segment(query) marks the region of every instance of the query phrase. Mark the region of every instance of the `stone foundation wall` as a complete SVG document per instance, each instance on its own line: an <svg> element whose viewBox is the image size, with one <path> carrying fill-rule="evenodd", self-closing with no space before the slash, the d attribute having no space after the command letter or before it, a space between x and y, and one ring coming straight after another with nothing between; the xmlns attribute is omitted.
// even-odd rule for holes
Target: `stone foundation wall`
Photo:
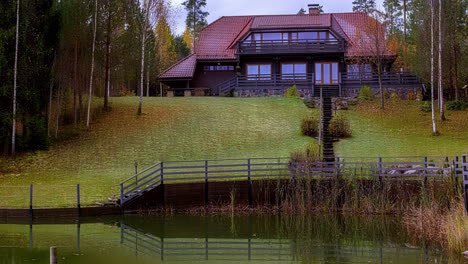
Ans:
<svg viewBox="0 0 468 264"><path fill-rule="evenodd" d="M384 87L383 90L384 90L384 94L388 97L395 93L401 100L410 100L408 99L414 100L417 94L422 92L422 88L420 87ZM356 88L346 88L342 89L342 96L345 97L350 97L357 98L361 89L360 87ZM372 87L374 88L371 88L372 92L376 97L380 96L380 90L377 86L377 88ZM412 92L413 98L410 98L409 94L411 94Z"/></svg>
<svg viewBox="0 0 468 264"><path fill-rule="evenodd" d="M274 90L270 89L252 89L248 90L246 89L234 91L234 97L281 97L285 95L287 89L278 89ZM415 86L416 87L385 87L384 90L386 97L390 97L394 93L402 100L415 100L417 94L421 93L422 89L423 88ZM361 89L360 87L355 88L342 88L342 97L349 98L357 98ZM298 88L299 96L305 98L313 98L312 89L309 88L305 89ZM371 88L372 92L375 97L380 96L380 88ZM410 98L409 94L412 94L413 98Z"/></svg>
<svg viewBox="0 0 468 264"><path fill-rule="evenodd" d="M283 97L286 93L287 89L278 89L274 90L268 89L252 89L250 90L244 89L242 90L238 90L234 91L234 96L237 97ZM299 88L298 90L300 97L311 98L313 97L312 90L310 89L301 89Z"/></svg>

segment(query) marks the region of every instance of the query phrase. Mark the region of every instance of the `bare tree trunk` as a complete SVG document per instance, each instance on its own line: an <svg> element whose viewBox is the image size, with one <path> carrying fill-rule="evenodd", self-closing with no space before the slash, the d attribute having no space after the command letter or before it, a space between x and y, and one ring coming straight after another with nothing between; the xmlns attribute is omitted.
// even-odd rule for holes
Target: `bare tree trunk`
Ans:
<svg viewBox="0 0 468 264"><path fill-rule="evenodd" d="M108 1L107 9L108 9L107 29L106 44L106 63L105 68L106 76L104 94L104 110L108 112L108 105L110 85L110 55L111 35L111 9L110 11L111 5L111 1Z"/></svg>
<svg viewBox="0 0 468 264"><path fill-rule="evenodd" d="M444 98L442 82L443 75L442 72L442 0L439 0L439 14L438 27L439 32L438 59L438 95L439 103L440 119L443 121L447 120L446 119L444 109Z"/></svg>
<svg viewBox="0 0 468 264"><path fill-rule="evenodd" d="M434 0L431 0L431 110L433 130L433 135L436 136L437 134L437 129L435 115L435 96L434 85L435 87L434 78L434 4Z"/></svg>
<svg viewBox="0 0 468 264"><path fill-rule="evenodd" d="M48 125L47 127L48 137L50 137L50 129L52 118L52 109L53 91L53 86L54 82L55 81L51 80L49 92L49 99L48 116Z"/></svg>
<svg viewBox="0 0 468 264"><path fill-rule="evenodd" d="M61 109L61 103L62 85L60 80L58 83L57 97L57 101L56 104L57 104L56 108L55 133L55 138L58 138L59 122L60 115Z"/></svg>
<svg viewBox="0 0 468 264"><path fill-rule="evenodd" d="M385 108L384 101L384 94L382 82L382 68L381 70L382 65L378 65L378 75L379 83L380 97L380 101L381 109L383 109Z"/></svg>
<svg viewBox="0 0 468 264"><path fill-rule="evenodd" d="M19 35L19 16L20 0L17 0L17 4L16 31L15 56L14 67L13 93L13 100L12 121L12 134L11 151L11 155L14 156L16 155L16 123L17 101L17 81L18 57Z"/></svg>
<svg viewBox="0 0 468 264"><path fill-rule="evenodd" d="M144 89L144 75L145 55L146 33L148 22L149 16L150 0L145 0L145 12L146 12L143 25L142 32L141 54L141 59L140 80L140 96L138 109L137 113L139 116L142 112L142 108Z"/></svg>
<svg viewBox="0 0 468 264"><path fill-rule="evenodd" d="M73 73L74 71L73 82L73 89L74 95L73 101L74 121L74 126L78 126L78 108L77 103L78 85L78 81L77 77L78 73L77 67L78 61L78 41L77 37L78 31L78 27L79 26L75 25L74 47L74 68Z"/></svg>
<svg viewBox="0 0 468 264"><path fill-rule="evenodd" d="M406 20L407 12L406 0L403 0L403 23L404 39L406 43L406 35L407 27L406 22L407 24Z"/></svg>
<svg viewBox="0 0 468 264"><path fill-rule="evenodd" d="M146 96L148 97L150 96L149 91L150 93L150 86L149 88L150 84L150 61L148 61L147 66L147 70L146 87ZM148 57L150 57L150 53L149 52Z"/></svg>
<svg viewBox="0 0 468 264"><path fill-rule="evenodd" d="M91 107L93 91L93 83L94 65L95 45L96 40L97 22L97 0L95 0L95 5L94 24L93 40L92 51L91 70L90 79L88 100L87 117L87 121L86 126L89 127L90 123Z"/></svg>

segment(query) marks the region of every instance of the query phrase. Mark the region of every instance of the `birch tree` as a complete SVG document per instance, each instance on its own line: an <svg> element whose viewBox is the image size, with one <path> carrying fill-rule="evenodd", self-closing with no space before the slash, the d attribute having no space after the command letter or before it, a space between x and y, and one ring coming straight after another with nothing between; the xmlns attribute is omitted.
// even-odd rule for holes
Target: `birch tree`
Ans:
<svg viewBox="0 0 468 264"><path fill-rule="evenodd" d="M442 11L442 0L439 0L439 6L438 27L439 35L438 44L439 42L438 51L438 97L439 103L440 119L443 121L447 120L446 119L444 109L444 100L443 85L442 87L443 82L442 61L442 20L443 16Z"/></svg>
<svg viewBox="0 0 468 264"><path fill-rule="evenodd" d="M435 84L434 79L434 39L435 38L434 33L434 17L435 13L434 8L434 0L431 0L431 113L432 117L433 135L437 135L437 129L435 115L435 93L434 88Z"/></svg>
<svg viewBox="0 0 468 264"><path fill-rule="evenodd" d="M140 115L142 114L142 109L144 90L144 81L145 59L145 49L146 43L147 27L148 29L150 11L153 1L151 0L144 0L144 19L142 28L141 45L141 58L140 79L140 93L139 104L137 114Z"/></svg>
<svg viewBox="0 0 468 264"><path fill-rule="evenodd" d="M18 57L19 35L19 18L20 0L17 0L16 15L16 30L15 51L14 71L13 82L13 100L12 121L12 135L11 152L12 156L16 156L16 125L17 97L17 77L18 61Z"/></svg>
<svg viewBox="0 0 468 264"><path fill-rule="evenodd" d="M86 126L89 127L90 123L91 107L93 92L93 85L94 65L95 49L96 41L97 21L98 2L95 0L95 4L94 23L93 40L92 49L91 70L90 77L88 101L87 115L87 119Z"/></svg>

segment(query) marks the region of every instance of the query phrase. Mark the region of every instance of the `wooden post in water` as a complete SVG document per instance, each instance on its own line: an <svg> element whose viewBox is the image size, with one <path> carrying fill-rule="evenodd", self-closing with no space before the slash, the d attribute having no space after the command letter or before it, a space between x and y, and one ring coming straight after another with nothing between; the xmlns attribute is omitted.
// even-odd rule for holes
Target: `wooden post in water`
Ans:
<svg viewBox="0 0 468 264"><path fill-rule="evenodd" d="M56 249L56 247L50 247L50 264L57 264Z"/></svg>

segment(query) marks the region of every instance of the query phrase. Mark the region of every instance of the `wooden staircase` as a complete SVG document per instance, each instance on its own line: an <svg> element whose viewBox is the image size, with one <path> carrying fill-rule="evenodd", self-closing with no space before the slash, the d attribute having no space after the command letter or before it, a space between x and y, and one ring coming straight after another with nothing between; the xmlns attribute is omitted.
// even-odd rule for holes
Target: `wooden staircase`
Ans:
<svg viewBox="0 0 468 264"><path fill-rule="evenodd" d="M335 158L333 144L334 140L330 131L329 127L332 117L332 98L329 96L324 96L323 99L322 113L323 121L323 133L322 137L323 147L323 156L327 162L329 162L327 161L333 162Z"/></svg>

